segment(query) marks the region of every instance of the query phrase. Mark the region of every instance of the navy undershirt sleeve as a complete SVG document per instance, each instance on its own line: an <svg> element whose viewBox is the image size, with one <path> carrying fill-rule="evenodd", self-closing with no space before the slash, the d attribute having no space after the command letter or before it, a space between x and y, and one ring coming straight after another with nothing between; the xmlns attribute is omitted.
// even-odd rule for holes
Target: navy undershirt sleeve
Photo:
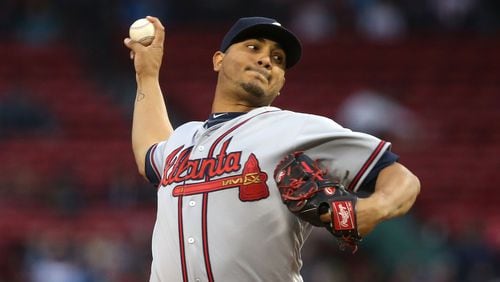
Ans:
<svg viewBox="0 0 500 282"><path fill-rule="evenodd" d="M145 172L146 176L150 183L156 186L160 183L159 175L156 173L152 165L151 157L151 153L152 149L156 146L156 144L152 146L148 149L148 150L145 157Z"/></svg>
<svg viewBox="0 0 500 282"><path fill-rule="evenodd" d="M358 191L359 196L363 197L368 195L374 192L377 178L381 170L399 160L399 156L392 152L387 150L382 156L369 173L361 185Z"/></svg>

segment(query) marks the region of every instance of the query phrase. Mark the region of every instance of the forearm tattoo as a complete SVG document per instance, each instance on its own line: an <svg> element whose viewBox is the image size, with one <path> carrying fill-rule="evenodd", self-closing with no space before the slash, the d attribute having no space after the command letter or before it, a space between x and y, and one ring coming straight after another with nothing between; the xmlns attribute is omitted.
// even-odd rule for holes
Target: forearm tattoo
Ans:
<svg viewBox="0 0 500 282"><path fill-rule="evenodd" d="M136 97L136 101L138 102L144 99L146 95L142 92L140 91L138 91Z"/></svg>

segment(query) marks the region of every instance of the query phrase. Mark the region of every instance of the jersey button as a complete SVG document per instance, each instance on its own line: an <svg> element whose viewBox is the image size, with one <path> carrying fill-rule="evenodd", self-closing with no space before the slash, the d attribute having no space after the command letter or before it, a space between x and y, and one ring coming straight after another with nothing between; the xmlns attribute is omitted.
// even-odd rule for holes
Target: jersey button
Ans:
<svg viewBox="0 0 500 282"><path fill-rule="evenodd" d="M203 151L205 149L203 145L199 145L201 146L198 146L198 150L201 151Z"/></svg>
<svg viewBox="0 0 500 282"><path fill-rule="evenodd" d="M189 201L189 206L193 207L197 204L196 203L195 201Z"/></svg>
<svg viewBox="0 0 500 282"><path fill-rule="evenodd" d="M197 278L194 280L197 282L201 282L201 279Z"/></svg>
<svg viewBox="0 0 500 282"><path fill-rule="evenodd" d="M190 237L188 239L188 243L191 244L193 244L195 240L194 238Z"/></svg>

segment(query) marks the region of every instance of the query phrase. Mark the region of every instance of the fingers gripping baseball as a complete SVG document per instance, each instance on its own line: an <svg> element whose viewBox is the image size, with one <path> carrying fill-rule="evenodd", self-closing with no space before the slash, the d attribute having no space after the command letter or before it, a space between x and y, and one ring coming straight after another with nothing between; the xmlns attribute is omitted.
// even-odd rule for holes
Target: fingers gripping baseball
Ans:
<svg viewBox="0 0 500 282"><path fill-rule="evenodd" d="M130 57L134 62L135 71L139 77L158 77L163 57L165 34L165 29L159 19L155 17L149 16L145 18L154 25L154 38L151 44L147 46L142 45L140 42L134 41L127 37L124 40L124 45L130 49Z"/></svg>

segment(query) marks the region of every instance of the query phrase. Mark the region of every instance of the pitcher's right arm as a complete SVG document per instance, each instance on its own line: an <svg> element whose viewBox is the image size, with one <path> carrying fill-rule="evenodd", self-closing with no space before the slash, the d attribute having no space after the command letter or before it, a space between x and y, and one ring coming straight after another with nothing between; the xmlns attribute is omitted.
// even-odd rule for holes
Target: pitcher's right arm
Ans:
<svg viewBox="0 0 500 282"><path fill-rule="evenodd" d="M132 130L132 148L139 173L145 177L145 157L148 150L152 145L161 141L168 139L173 132L173 128L170 122L161 88L159 82L159 74L163 56L164 46L165 30L159 19L152 17L146 17L155 27L155 37L150 46L144 46L127 38L124 40L124 44L130 49L131 59L133 58L136 75L137 89L133 115Z"/></svg>

